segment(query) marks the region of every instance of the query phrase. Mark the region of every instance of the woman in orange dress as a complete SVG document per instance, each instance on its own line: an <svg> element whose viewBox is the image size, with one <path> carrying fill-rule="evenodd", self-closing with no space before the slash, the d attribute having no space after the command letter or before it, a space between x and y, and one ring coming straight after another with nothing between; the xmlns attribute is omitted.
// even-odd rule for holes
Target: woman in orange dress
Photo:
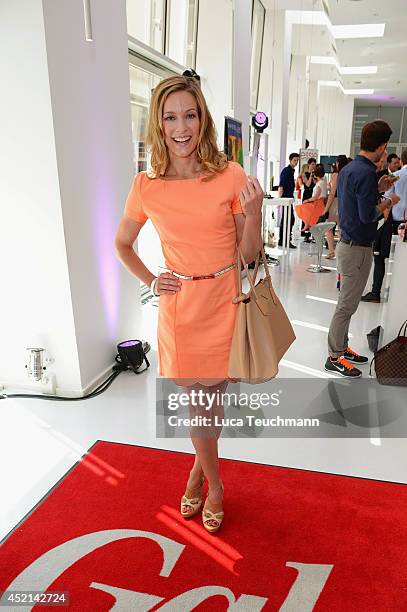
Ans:
<svg viewBox="0 0 407 612"><path fill-rule="evenodd" d="M256 178L247 177L239 164L229 162L217 146L215 127L197 80L191 77L177 76L164 79L153 91L149 117L148 141L151 151L151 171L139 173L134 180L116 238L116 252L125 267L160 296L158 329L159 373L190 389L223 393L227 385L229 356L237 306L233 301L237 294L235 262L237 242L247 262L252 261L261 247L261 213L263 193ZM191 435L196 454L181 504L181 514L188 519L201 509L204 479L208 480L208 493L202 513L203 525L210 532L218 531L223 519L223 485L220 477L218 459L219 426L212 435ZM149 217L159 234L168 271L155 277L133 250L133 245L143 225ZM222 406L215 402L213 412L222 415Z"/></svg>

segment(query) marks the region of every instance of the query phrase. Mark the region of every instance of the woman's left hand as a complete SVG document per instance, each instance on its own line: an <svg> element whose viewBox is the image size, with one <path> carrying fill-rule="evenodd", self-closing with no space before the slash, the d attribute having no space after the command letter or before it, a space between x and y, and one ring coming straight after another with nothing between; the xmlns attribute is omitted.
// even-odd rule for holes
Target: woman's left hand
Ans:
<svg viewBox="0 0 407 612"><path fill-rule="evenodd" d="M240 193L240 200L244 216L260 216L261 214L264 194L257 177L249 176L245 186Z"/></svg>

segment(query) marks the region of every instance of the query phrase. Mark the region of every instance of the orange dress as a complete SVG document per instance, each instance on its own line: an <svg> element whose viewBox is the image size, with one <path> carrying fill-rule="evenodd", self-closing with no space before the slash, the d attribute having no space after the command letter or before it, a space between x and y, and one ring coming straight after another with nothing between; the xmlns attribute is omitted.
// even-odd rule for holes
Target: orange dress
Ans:
<svg viewBox="0 0 407 612"><path fill-rule="evenodd" d="M180 274L201 276L218 271L236 261L236 231L233 215L242 213L239 196L247 180L245 172L237 163L229 162L226 169L212 177L200 177L189 179L150 179L145 172L139 173L135 178L125 206L125 214L141 224L150 218L159 235L167 268ZM237 296L236 270L232 269L216 278L200 280L181 280L182 286L180 292L160 296L158 330L159 374L164 377L189 380L190 384L227 378L229 355L237 308L231 301Z"/></svg>

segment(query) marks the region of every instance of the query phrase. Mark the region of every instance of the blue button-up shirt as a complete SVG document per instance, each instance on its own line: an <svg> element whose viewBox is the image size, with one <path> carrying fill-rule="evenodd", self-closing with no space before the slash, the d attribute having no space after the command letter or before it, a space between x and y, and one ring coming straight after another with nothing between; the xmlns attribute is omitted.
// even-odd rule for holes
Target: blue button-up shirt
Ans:
<svg viewBox="0 0 407 612"><path fill-rule="evenodd" d="M291 165L289 165L283 169L281 173L280 178L279 187L283 188L283 192L282 197L288 198L292 198L294 194L295 184L294 176L295 170Z"/></svg>
<svg viewBox="0 0 407 612"><path fill-rule="evenodd" d="M406 213L407 205L407 164L400 170L393 173L400 177L400 178L385 195L388 196L392 193L396 193L400 198L400 202L392 206L392 216L394 221L404 221Z"/></svg>
<svg viewBox="0 0 407 612"><path fill-rule="evenodd" d="M362 243L374 242L377 227L377 221L380 215L376 207L379 201L377 170L375 164L364 156L358 155L355 159L341 170L338 177L337 187L339 224L341 229L341 236L346 239Z"/></svg>

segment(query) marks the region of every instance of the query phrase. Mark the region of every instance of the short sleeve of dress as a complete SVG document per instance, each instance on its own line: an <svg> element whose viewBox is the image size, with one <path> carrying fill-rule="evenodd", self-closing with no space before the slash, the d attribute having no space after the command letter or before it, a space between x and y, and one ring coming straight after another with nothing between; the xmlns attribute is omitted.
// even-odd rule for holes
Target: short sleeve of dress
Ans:
<svg viewBox="0 0 407 612"><path fill-rule="evenodd" d="M143 209L142 203L141 192L141 188L144 175L141 171L134 179L132 186L127 198L124 211L124 214L134 220L142 224L146 222L148 218Z"/></svg>
<svg viewBox="0 0 407 612"><path fill-rule="evenodd" d="M242 189L247 183L247 177L245 172L242 167L238 163L234 162L228 162L232 164L233 170L233 198L231 204L231 208L232 214L239 214L243 212L240 201L240 193Z"/></svg>

